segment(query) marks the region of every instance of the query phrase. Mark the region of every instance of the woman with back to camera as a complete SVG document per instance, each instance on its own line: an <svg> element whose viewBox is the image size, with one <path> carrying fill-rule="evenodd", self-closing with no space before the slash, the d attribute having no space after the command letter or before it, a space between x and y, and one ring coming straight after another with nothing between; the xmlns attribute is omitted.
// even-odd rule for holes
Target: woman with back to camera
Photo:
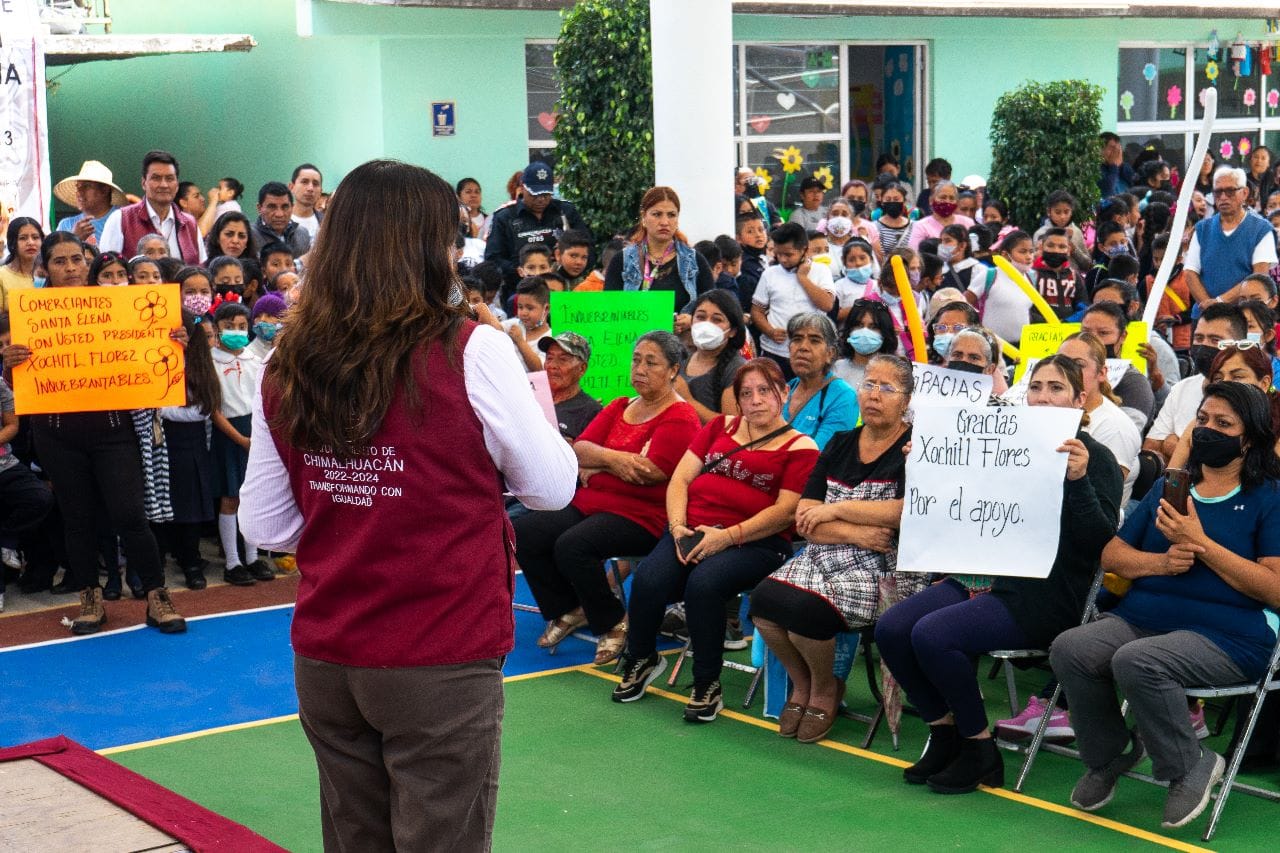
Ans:
<svg viewBox="0 0 1280 853"><path fill-rule="evenodd" d="M503 484L528 507L560 508L572 497L576 468L572 451L543 416L505 335L471 322L449 258L458 220L456 194L442 179L420 167L379 159L356 168L333 194L309 268L306 290L290 317L309 334L282 336L265 371L253 414L255 432L239 519L247 538L298 555L301 577L292 628L300 719L319 764L325 850L442 849L488 849L496 801L503 702L501 664L512 647L513 535L504 511Z"/></svg>

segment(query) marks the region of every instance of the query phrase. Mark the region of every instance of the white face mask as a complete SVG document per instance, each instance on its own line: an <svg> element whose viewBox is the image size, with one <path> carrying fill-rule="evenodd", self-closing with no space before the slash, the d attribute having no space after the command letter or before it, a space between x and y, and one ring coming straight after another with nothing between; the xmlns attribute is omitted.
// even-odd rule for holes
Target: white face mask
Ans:
<svg viewBox="0 0 1280 853"><path fill-rule="evenodd" d="M725 331L711 322L702 321L693 323L690 329L691 336L694 343L700 350L713 350L719 347L724 343L726 335Z"/></svg>

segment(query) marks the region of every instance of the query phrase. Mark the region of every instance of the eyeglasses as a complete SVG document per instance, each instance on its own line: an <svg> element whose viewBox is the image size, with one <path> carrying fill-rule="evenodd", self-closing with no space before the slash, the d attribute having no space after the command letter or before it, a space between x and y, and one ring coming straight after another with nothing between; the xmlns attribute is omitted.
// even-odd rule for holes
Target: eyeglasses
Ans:
<svg viewBox="0 0 1280 853"><path fill-rule="evenodd" d="M941 334L949 332L953 333L957 333L969 327L969 325L965 323L946 324L942 323L935 323L931 326L935 334Z"/></svg>
<svg viewBox="0 0 1280 853"><path fill-rule="evenodd" d="M868 380L857 385L858 389L869 394L874 392L878 392L885 395L891 395L904 393L902 389L899 389L891 385L878 383Z"/></svg>
<svg viewBox="0 0 1280 853"><path fill-rule="evenodd" d="M1226 340L1222 340L1217 343L1217 349L1223 351L1234 348L1238 350L1243 351L1255 348L1262 348L1262 343L1250 340L1242 340L1238 341Z"/></svg>
<svg viewBox="0 0 1280 853"><path fill-rule="evenodd" d="M1216 187L1212 190L1214 194L1233 194L1247 190L1247 187Z"/></svg>

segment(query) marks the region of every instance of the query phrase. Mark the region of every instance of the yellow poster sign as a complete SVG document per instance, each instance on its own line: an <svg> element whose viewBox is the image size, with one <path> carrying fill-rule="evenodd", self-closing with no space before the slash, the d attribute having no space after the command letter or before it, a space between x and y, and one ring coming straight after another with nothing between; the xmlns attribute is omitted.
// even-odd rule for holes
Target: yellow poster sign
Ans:
<svg viewBox="0 0 1280 853"><path fill-rule="evenodd" d="M13 378L16 412L21 415L181 406L186 404L184 352L182 346L170 338L170 332L182 324L179 288L176 284L113 287L40 288L15 291L10 298L12 341L33 351L30 359L14 368Z"/></svg>
<svg viewBox="0 0 1280 853"><path fill-rule="evenodd" d="M1063 340L1081 330L1081 323L1058 323L1054 324L1028 324L1023 327L1019 348L1022 358L1015 370L1014 383L1020 381L1029 364L1056 353ZM1147 342L1149 333L1146 323L1141 321L1133 321L1127 324L1126 335L1119 357L1127 360L1144 376L1148 370L1146 360L1138 354L1138 347Z"/></svg>

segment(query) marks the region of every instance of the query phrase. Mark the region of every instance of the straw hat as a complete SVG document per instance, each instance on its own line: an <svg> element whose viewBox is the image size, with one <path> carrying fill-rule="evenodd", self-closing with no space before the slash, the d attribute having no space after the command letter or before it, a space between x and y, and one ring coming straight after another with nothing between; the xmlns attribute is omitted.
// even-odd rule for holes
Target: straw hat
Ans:
<svg viewBox="0 0 1280 853"><path fill-rule="evenodd" d="M123 190L114 183L111 170L99 161L90 160L84 162L78 174L59 181L54 188L54 194L61 201L73 207L78 207L76 184L81 181L90 181L106 185L112 189L111 206L122 206L129 203Z"/></svg>

